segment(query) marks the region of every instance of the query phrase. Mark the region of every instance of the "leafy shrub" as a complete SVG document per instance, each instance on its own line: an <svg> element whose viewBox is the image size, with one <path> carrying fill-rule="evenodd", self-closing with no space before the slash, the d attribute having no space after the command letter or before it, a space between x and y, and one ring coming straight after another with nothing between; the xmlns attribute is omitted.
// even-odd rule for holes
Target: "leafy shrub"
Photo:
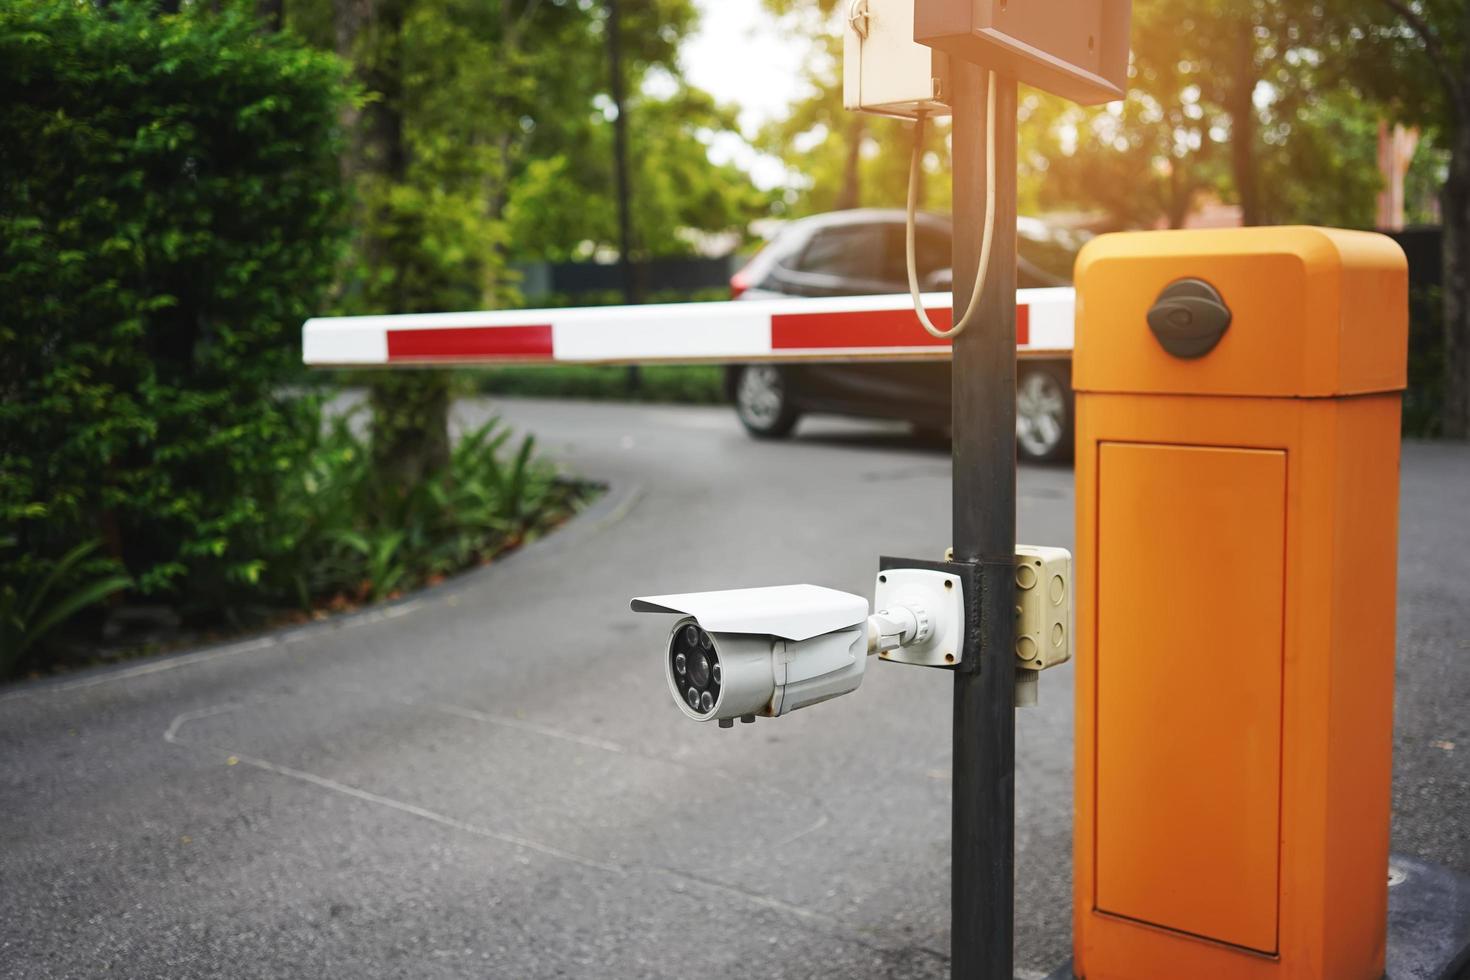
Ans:
<svg viewBox="0 0 1470 980"><path fill-rule="evenodd" d="M640 368L636 387L630 385L627 368L595 365L558 365L547 367L508 367L484 369L476 379L477 387L486 394L602 400L696 404L719 404L726 401L723 367L715 365L649 365Z"/></svg>
<svg viewBox="0 0 1470 980"><path fill-rule="evenodd" d="M291 602L304 608L337 595L356 601L382 598L486 560L542 530L572 510L581 489L558 479L553 468L534 455L534 437L527 436L512 446L511 432L495 420L460 436L446 467L423 478L404 494L385 487L373 469L368 441L354 433L354 414L334 418L311 451L309 465L288 476L279 509L267 526L274 530L255 544L254 551L264 557L259 570L262 597L275 604Z"/></svg>
<svg viewBox="0 0 1470 980"><path fill-rule="evenodd" d="M310 404L281 394L282 383L299 370L298 327L332 280L343 232L337 122L348 95L339 63L284 35L263 34L246 6L193 4L177 15L160 15L151 3L9 0L0 12L0 334L0 521L19 547L0 556L0 583L18 595L63 566L81 543L100 539L106 559L131 571L136 590L193 611L226 609L254 597L265 562L252 548L280 509L284 480L307 461L317 420Z"/></svg>

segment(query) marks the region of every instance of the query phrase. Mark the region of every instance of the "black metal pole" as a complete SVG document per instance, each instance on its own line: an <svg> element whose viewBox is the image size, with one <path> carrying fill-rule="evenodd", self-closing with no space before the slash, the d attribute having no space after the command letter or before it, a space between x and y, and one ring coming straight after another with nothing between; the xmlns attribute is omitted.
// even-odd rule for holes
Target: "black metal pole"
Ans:
<svg viewBox="0 0 1470 980"><path fill-rule="evenodd" d="M995 197L985 199L986 71L959 59L952 59L953 103L953 307L956 317L967 308L978 267L985 207L995 208L993 240L979 318L953 342L953 560L981 564L979 661L954 673L952 848L952 976L958 980L1009 980L1013 977L1014 781L1015 763L1013 573L1016 497L1015 438L1016 276L1016 82L997 77L995 135Z"/></svg>

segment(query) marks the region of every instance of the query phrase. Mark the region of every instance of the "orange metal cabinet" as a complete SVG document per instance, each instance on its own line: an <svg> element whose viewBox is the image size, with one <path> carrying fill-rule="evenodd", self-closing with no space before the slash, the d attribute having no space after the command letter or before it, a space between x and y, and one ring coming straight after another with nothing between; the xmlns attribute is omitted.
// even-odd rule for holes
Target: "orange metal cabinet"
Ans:
<svg viewBox="0 0 1470 980"><path fill-rule="evenodd" d="M1389 828L1400 399L1406 371L1407 274L1401 250L1384 236L1309 227L1105 235L1086 246L1077 264L1077 695L1074 970L1084 978L1380 978L1384 968Z"/></svg>

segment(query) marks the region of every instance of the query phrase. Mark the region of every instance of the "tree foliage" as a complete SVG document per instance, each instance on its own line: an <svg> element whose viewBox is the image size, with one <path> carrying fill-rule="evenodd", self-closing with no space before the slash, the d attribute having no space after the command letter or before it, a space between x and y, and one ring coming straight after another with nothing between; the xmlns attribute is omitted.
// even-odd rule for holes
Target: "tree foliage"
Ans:
<svg viewBox="0 0 1470 980"><path fill-rule="evenodd" d="M347 94L336 62L287 37L262 34L250 10L236 5L162 16L147 2L89 3L12 0L0 12L0 266L0 520L19 547L0 557L0 581L36 581L90 540L101 540L104 560L70 560L65 570L83 578L126 566L140 594L226 606L261 575L262 559L250 544L266 534L279 489L277 475L300 464L312 417L281 388L297 371L299 327L332 279L341 238L337 119Z"/></svg>
<svg viewBox="0 0 1470 980"><path fill-rule="evenodd" d="M1022 131L1027 163L1041 177L1041 203L1054 207L1099 208L1112 227L1177 226L1208 195L1239 204L1245 224L1304 222L1359 227L1370 226L1379 178L1376 167L1376 126L1382 108L1346 96L1325 66L1313 15L1289 3L1276 0L1207 0L1184 7L1155 0L1135 3L1127 98L1096 110L1071 107L1048 97L1032 95L1043 107Z"/></svg>
<svg viewBox="0 0 1470 980"><path fill-rule="evenodd" d="M511 302L500 260L566 259L617 248L605 9L600 3L537 0L288 0L288 22L319 45L335 48L356 66L370 100L396 106L405 123L406 182L430 184L459 199L451 212L483 219L489 226L474 253L485 266L483 302ZM733 112L683 80L678 59L680 46L698 24L693 0L623 0L622 9L628 116L632 143L635 240L645 256L687 254L692 248L688 231L744 233L749 221L768 212L770 196L757 192L745 172L709 162L706 145L713 134L735 131ZM402 7L401 65L394 70L382 34L391 8ZM359 31L343 21L344 11L369 9L372 40L343 41ZM379 61L402 78L396 83L364 69Z"/></svg>
<svg viewBox="0 0 1470 980"><path fill-rule="evenodd" d="M1423 152L1410 174L1412 187L1438 184L1445 234L1443 307L1444 405L1442 432L1470 438L1470 5L1461 0L1196 0L1188 4L1141 0L1134 4L1127 97L1105 107L1083 108L1035 91L1023 91L1020 107L1019 188L1021 210L1075 211L1100 215L1103 227L1180 226L1195 208L1213 198L1237 204L1244 224L1302 223L1371 228L1380 180L1375 155L1380 122L1413 124L1424 129ZM909 141L901 124L849 114L840 107L839 0L765 0L766 7L815 39L810 95L766 131L764 144L803 176L791 196L796 211L870 204L900 205ZM942 149L930 157L931 169L942 163Z"/></svg>
<svg viewBox="0 0 1470 980"><path fill-rule="evenodd" d="M1311 12L1277 0L1202 0L1183 6L1159 0L1141 0L1133 5L1132 51L1127 98L1103 107L1083 108L1026 88L1019 103L1021 210L1074 210L1099 213L1108 227L1176 226L1209 195L1240 204L1247 223L1302 221L1357 226L1370 224L1377 177L1374 147L1377 105L1346 97L1323 65ZM841 104L838 4L833 0L765 0L768 8L814 38L810 96L766 132L766 145L804 175L795 206L802 211L863 204L900 205L904 200L911 132L907 124L848 113ZM944 130L935 126L928 161L931 174L946 167ZM928 180L925 189L931 207L947 204L947 181Z"/></svg>
<svg viewBox="0 0 1470 980"><path fill-rule="evenodd" d="M1319 23L1318 40L1325 54L1324 63L1344 91L1385 106L1393 119L1425 127L1431 143L1448 153L1439 199L1444 231L1444 259L1442 292L1443 401L1440 432L1458 439L1470 438L1470 5L1463 0L1343 0L1329 4L1318 0L1298 0Z"/></svg>
<svg viewBox="0 0 1470 980"><path fill-rule="evenodd" d="M288 8L288 22L345 58L365 98L347 120L351 139L344 167L355 184L354 251L338 307L348 313L395 313L499 307L516 301L505 265L515 258L560 258L608 247L618 242L606 51L606 10L600 4L530 0L298 0ZM731 125L729 112L678 81L677 46L695 23L692 0L641 0L623 5L626 81L634 92L652 72L674 82L672 96L632 100L631 127L634 150L634 239L648 255L689 251L685 230L740 231L764 206L743 172L710 164L700 134ZM372 376L374 451L386 493L400 496L448 460L448 386L443 374Z"/></svg>
<svg viewBox="0 0 1470 980"><path fill-rule="evenodd" d="M747 174L730 164L714 165L707 156L706 134L736 132L735 113L699 90L682 86L666 98L642 94L629 99L635 241L640 249L637 258L689 254L696 240L690 232L745 234L750 221L769 212L772 195L756 190ZM605 119L593 118L578 146L557 149L552 155L531 159L513 175L505 211L507 251L517 259L575 260L615 248L617 241L617 203L607 191L613 134Z"/></svg>
<svg viewBox="0 0 1470 980"><path fill-rule="evenodd" d="M783 160L797 177L785 203L787 212L796 215L867 206L894 207L905 203L914 129L908 122L850 112L843 107L841 33L836 16L838 0L764 0L765 7L792 32L810 37L812 46L803 73L809 95L795 103L788 115L765 126L758 140L760 147ZM948 170L947 122L927 127L921 205L931 210L948 211L950 196L949 181L926 178Z"/></svg>

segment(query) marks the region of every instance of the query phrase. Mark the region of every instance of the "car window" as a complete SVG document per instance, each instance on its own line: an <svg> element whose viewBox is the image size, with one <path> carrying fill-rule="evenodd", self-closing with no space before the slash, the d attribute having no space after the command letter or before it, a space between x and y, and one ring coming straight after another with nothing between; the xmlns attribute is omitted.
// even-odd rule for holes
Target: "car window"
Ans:
<svg viewBox="0 0 1470 980"><path fill-rule="evenodd" d="M916 268L921 285L935 272L949 268L951 263L951 246L949 234L934 228L921 226L916 229L915 250ZM891 223L885 226L884 237L884 260L883 279L902 288L907 289L906 246L906 225Z"/></svg>
<svg viewBox="0 0 1470 980"><path fill-rule="evenodd" d="M1038 268L1023 257L1018 257L1017 268L1017 288L1022 289L1054 287L1067 284L1067 280L1061 279L1049 274Z"/></svg>
<svg viewBox="0 0 1470 980"><path fill-rule="evenodd" d="M822 229L816 232L795 266L798 271L847 279L874 279L879 276L882 262L882 247L881 228L876 225L849 225Z"/></svg>
<svg viewBox="0 0 1470 980"><path fill-rule="evenodd" d="M1071 283L1076 254L1076 249L1058 235L1023 235L1018 236L1017 246L1021 259L1033 265L1033 278L1048 277L1050 281L1038 281L1036 285L1056 286Z"/></svg>
<svg viewBox="0 0 1470 980"><path fill-rule="evenodd" d="M792 269L796 267L796 259L806 242L805 236L796 229L789 226L770 241L761 255L762 260L769 266L778 266L785 269Z"/></svg>
<svg viewBox="0 0 1470 980"><path fill-rule="evenodd" d="M919 228L916 237L916 263L921 280L941 270L950 269L952 261L950 235L939 230Z"/></svg>

